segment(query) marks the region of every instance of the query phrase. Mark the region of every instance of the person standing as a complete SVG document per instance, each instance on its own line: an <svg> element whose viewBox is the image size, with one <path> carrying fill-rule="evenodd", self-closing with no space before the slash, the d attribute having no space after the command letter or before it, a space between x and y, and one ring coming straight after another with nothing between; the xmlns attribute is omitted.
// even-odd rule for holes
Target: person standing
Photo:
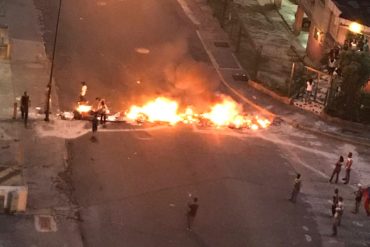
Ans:
<svg viewBox="0 0 370 247"><path fill-rule="evenodd" d="M301 174L298 173L296 176L295 180L294 181L293 189L291 194L291 198L289 200L294 203L295 203L299 192L300 192L302 180L301 182Z"/></svg>
<svg viewBox="0 0 370 247"><path fill-rule="evenodd" d="M365 198L364 203L364 207L368 217L369 215L370 217L370 186L367 186L369 187L365 190L364 194Z"/></svg>
<svg viewBox="0 0 370 247"><path fill-rule="evenodd" d="M332 173L331 177L329 181L331 183L333 178L334 178L335 175L336 177L335 183L337 183L338 181L339 174L341 170L341 168L343 164L344 160L343 156L340 156L339 160L338 161L335 165L335 167Z"/></svg>
<svg viewBox="0 0 370 247"><path fill-rule="evenodd" d="M306 90L305 101L309 103L310 103L310 99L312 95L313 87L313 80L311 77L306 83Z"/></svg>
<svg viewBox="0 0 370 247"><path fill-rule="evenodd" d="M337 187L334 191L334 193L332 201L332 206L331 210L332 212L332 216L334 216L336 211L336 208L338 204L339 198L339 191Z"/></svg>
<svg viewBox="0 0 370 247"><path fill-rule="evenodd" d="M193 198L193 202L189 202L188 205L188 211L186 215L187 215L187 228L190 232L192 230L192 226L199 207L198 203L198 199L199 198L195 197Z"/></svg>
<svg viewBox="0 0 370 247"><path fill-rule="evenodd" d="M104 99L101 99L99 103L98 109L98 113L99 112L101 117L100 118L100 122L101 124L105 124L106 123L107 115L108 111L109 111Z"/></svg>
<svg viewBox="0 0 370 247"><path fill-rule="evenodd" d="M339 212L336 211L333 218L332 230L333 230L332 236L337 236L339 223Z"/></svg>
<svg viewBox="0 0 370 247"><path fill-rule="evenodd" d="M97 114L94 114L92 121L92 134L91 141L96 141L95 133L97 132L98 128L98 121Z"/></svg>
<svg viewBox="0 0 370 247"><path fill-rule="evenodd" d="M341 180L344 180L344 184L348 184L350 179L351 165L352 167L353 161L352 156L352 152L349 152L348 155L347 160L345 166L345 177Z"/></svg>
<svg viewBox="0 0 370 247"><path fill-rule="evenodd" d="M85 81L82 81L81 83L82 85L80 93L80 102L85 102L86 100L85 95L86 97L87 90L87 86Z"/></svg>
<svg viewBox="0 0 370 247"><path fill-rule="evenodd" d="M21 98L21 103L20 107L21 113L21 117L24 121L25 128L26 126L27 128L28 117L29 105L30 101L29 96L28 97L26 90Z"/></svg>
<svg viewBox="0 0 370 247"><path fill-rule="evenodd" d="M336 67L336 59L334 57L334 53L333 56L329 57L328 64L328 72L331 76L332 75Z"/></svg>
<svg viewBox="0 0 370 247"><path fill-rule="evenodd" d="M336 213L337 211L339 215L338 222L338 226L342 225L341 224L341 220L343 215L344 210L344 206L343 199L342 197L339 197L337 206L336 211Z"/></svg>
<svg viewBox="0 0 370 247"><path fill-rule="evenodd" d="M361 202L363 194L362 184L358 184L358 189L354 192L355 196L355 204L354 211L352 211L352 213L357 214L359 211L359 209Z"/></svg>

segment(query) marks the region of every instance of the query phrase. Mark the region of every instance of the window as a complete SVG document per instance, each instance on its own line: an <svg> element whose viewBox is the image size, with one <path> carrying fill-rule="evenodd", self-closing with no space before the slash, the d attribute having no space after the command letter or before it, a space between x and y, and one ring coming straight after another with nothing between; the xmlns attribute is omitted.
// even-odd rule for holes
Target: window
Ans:
<svg viewBox="0 0 370 247"><path fill-rule="evenodd" d="M313 35L314 39L318 41L320 43L322 43L323 39L323 32L319 30L319 29L315 27L314 29L314 33Z"/></svg>

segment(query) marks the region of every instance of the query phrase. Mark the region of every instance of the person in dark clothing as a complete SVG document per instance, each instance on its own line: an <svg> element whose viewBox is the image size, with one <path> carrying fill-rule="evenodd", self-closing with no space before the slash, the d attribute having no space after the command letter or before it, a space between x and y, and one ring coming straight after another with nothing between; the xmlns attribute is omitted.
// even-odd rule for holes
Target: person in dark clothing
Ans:
<svg viewBox="0 0 370 247"><path fill-rule="evenodd" d="M332 201L332 209L331 207L332 212L332 216L334 216L336 211L336 208L338 204L339 200L339 190L336 188L334 191L334 193Z"/></svg>
<svg viewBox="0 0 370 247"><path fill-rule="evenodd" d="M333 218L332 230L333 230L332 236L337 236L339 223L340 221L340 212L338 211L336 211Z"/></svg>
<svg viewBox="0 0 370 247"><path fill-rule="evenodd" d="M25 127L27 126L28 117L29 103L30 101L26 91L25 91L22 97L21 98L21 103L20 107L21 113L21 117L24 121Z"/></svg>
<svg viewBox="0 0 370 247"><path fill-rule="evenodd" d="M358 189L354 192L355 196L355 207L353 212L352 210L352 213L357 214L359 212L359 208L362 200L363 195L363 191L362 186L361 184L358 184Z"/></svg>
<svg viewBox="0 0 370 247"><path fill-rule="evenodd" d="M339 174L341 170L341 168L343 164L344 160L343 156L340 156L339 160L338 161L335 165L335 167L332 174L330 179L329 182L331 183L334 177L335 175L336 177L335 183L337 183L338 181Z"/></svg>
<svg viewBox="0 0 370 247"><path fill-rule="evenodd" d="M91 141L96 141L95 133L97 132L98 128L98 121L97 114L94 114L92 121L92 134Z"/></svg>
<svg viewBox="0 0 370 247"><path fill-rule="evenodd" d="M187 221L187 229L190 230L192 229L193 222L197 213L198 207L199 207L198 203L198 199L196 196L194 199L193 197L193 202L189 202L188 204Z"/></svg>
<svg viewBox="0 0 370 247"><path fill-rule="evenodd" d="M289 200L294 203L295 203L299 192L300 192L302 182L301 179L301 175L299 174L298 173L294 181L292 193L291 194L291 198Z"/></svg>

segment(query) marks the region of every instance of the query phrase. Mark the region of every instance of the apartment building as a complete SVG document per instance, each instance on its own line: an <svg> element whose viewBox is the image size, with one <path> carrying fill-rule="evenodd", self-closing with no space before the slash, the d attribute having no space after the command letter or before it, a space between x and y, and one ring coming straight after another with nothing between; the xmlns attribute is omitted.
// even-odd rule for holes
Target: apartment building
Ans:
<svg viewBox="0 0 370 247"><path fill-rule="evenodd" d="M368 37L370 36L370 0L299 0L298 7L295 16L294 30L297 35L302 31L302 27L307 27L308 35L306 52L311 60L318 62L325 52L326 52L336 44L343 45L349 32L361 33Z"/></svg>

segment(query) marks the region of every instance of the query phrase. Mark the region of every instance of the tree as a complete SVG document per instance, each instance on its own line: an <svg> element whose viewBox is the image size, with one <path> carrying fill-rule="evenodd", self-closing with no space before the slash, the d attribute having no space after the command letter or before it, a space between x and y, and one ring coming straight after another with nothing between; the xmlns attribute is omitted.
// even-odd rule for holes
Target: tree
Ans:
<svg viewBox="0 0 370 247"><path fill-rule="evenodd" d="M339 66L342 72L341 93L334 99L333 103L333 107L338 115L346 119L353 120L357 120L361 102L361 91L364 86L368 81L370 76L370 56L368 52L364 52L354 51L351 50L342 52L339 62Z"/></svg>

